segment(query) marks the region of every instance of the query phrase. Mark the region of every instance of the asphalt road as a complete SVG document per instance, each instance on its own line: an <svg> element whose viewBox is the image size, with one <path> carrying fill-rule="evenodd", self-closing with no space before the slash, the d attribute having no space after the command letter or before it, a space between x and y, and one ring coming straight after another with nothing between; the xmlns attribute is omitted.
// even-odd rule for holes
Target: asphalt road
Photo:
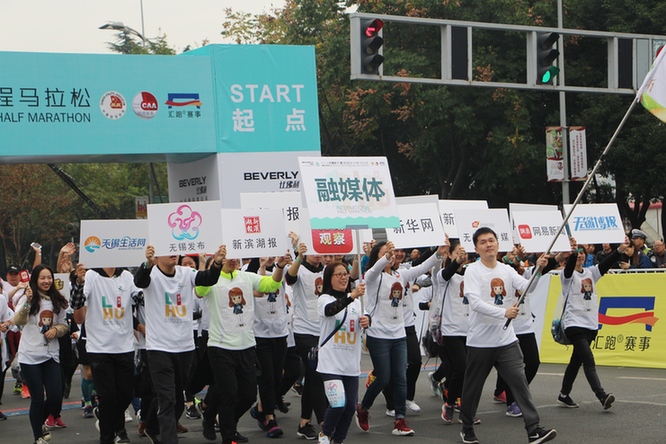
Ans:
<svg viewBox="0 0 666 444"><path fill-rule="evenodd" d="M541 425L557 429L558 435L554 442L565 443L666 443L663 421L666 416L666 370L601 367L598 370L604 389L615 394L617 400L610 410L604 411L592 393L581 370L571 396L581 406L577 410L558 407L556 400L564 369L562 365L543 364L532 385L532 394L541 416ZM371 410L370 431L365 434L352 424L346 443L386 444L384 440L446 444L460 442L460 424L445 425L440 418L441 401L432 394L426 372L434 370L433 361L429 361L419 379L416 400L422 410L421 415L409 415L407 419L416 433L414 437L398 437L391 435L392 419L386 416L383 398L379 398ZM506 417L504 406L493 403L492 398L495 376L493 371L487 382L477 416L483 422L474 429L482 444L528 443L522 419ZM82 419L80 404L80 378L76 374L71 397L65 401L62 417L68 428L52 430L52 444L98 443L98 436L93 419ZM0 408L10 419L0 422L0 444L33 443L28 418L29 400L13 395L14 379L7 378ZM306 442L296 436L299 413L299 398L291 391L284 399L292 403L290 413L278 415L278 422L285 432L278 442ZM269 443L274 440L266 436L247 413L240 421L239 431L250 439L250 444ZM189 420L183 416L180 422L189 429L188 433L180 435L181 444L202 444L212 442L203 439L201 421ZM136 434L137 422L126 424L132 443L150 444L146 438L141 438ZM369 356L363 355L363 370L371 369ZM361 396L366 390L361 383Z"/></svg>

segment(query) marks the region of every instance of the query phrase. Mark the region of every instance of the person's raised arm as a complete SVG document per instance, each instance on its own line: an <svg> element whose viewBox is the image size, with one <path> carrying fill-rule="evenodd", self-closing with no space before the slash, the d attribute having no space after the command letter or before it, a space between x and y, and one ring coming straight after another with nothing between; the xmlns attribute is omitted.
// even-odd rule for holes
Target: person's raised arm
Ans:
<svg viewBox="0 0 666 444"><path fill-rule="evenodd" d="M134 276L134 281L135 285L139 288L147 288L150 284L151 280L150 275L152 268L155 264L154 247L151 245L147 245L145 255L146 261L141 264L137 270Z"/></svg>
<svg viewBox="0 0 666 444"><path fill-rule="evenodd" d="M209 269L197 272L195 279L195 286L214 286L218 281L224 260L226 259L226 245L221 245L214 255Z"/></svg>
<svg viewBox="0 0 666 444"><path fill-rule="evenodd" d="M300 243L296 252L297 255L287 272L287 276L286 280L289 285L293 285L297 280L298 271L300 267L305 259L305 254L307 251L307 247L305 243Z"/></svg>
<svg viewBox="0 0 666 444"><path fill-rule="evenodd" d="M625 251L630 245L629 239L626 235L624 242L619 247L604 258L604 260L598 264L599 271L602 276L607 273L619 258L622 253L623 255Z"/></svg>

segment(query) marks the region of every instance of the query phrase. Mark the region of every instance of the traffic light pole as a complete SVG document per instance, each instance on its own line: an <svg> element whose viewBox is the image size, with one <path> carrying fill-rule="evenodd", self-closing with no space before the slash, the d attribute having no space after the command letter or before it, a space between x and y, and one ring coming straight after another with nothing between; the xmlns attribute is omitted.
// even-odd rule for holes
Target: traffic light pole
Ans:
<svg viewBox="0 0 666 444"><path fill-rule="evenodd" d="M569 190L570 174L568 142L569 132L567 127L566 106L566 92L560 89L559 93L560 125L562 129L563 163L563 170L564 178L562 182L562 200L564 206L570 203L570 194ZM558 78L558 82L561 86L565 86L564 41L564 36L560 34L558 47L560 48L560 52L558 60L560 71ZM563 19L562 0L558 0L558 28L563 30Z"/></svg>

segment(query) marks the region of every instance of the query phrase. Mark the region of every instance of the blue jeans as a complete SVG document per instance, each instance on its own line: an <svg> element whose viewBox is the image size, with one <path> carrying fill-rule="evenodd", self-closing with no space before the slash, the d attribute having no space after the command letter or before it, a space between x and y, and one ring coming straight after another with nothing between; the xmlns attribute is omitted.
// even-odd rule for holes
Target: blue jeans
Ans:
<svg viewBox="0 0 666 444"><path fill-rule="evenodd" d="M21 363L21 372L23 376L23 383L27 384L31 397L29 416L34 438L35 441L42 436L42 426L49 415L59 412L62 401L62 386L61 365L52 359L39 364L33 365ZM44 397L44 391L46 391L46 400Z"/></svg>
<svg viewBox="0 0 666 444"><path fill-rule="evenodd" d="M375 380L369 386L361 403L361 407L365 410L369 409L373 404L375 399L388 384L390 380L393 382L393 396L396 419L404 418L406 413L406 408L405 404L406 398L407 346L406 337L395 339L388 339L376 338L367 336L367 345L373 365L373 372L375 376Z"/></svg>

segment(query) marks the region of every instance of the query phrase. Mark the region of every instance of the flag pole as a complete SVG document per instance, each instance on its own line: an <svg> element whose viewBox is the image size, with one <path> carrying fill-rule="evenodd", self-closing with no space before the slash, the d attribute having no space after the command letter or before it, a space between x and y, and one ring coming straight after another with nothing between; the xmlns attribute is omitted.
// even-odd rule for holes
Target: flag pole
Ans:
<svg viewBox="0 0 666 444"><path fill-rule="evenodd" d="M564 219L546 252L546 255L550 253L556 241L563 231L571 216L574 210L581 200L587 188L593 179L601 164L605 157L616 140L619 133L625 124L636 105L641 100L638 94L629 107L608 143L587 178L572 205L570 209L565 215ZM530 277L526 290L522 293L517 302L516 305L522 304L536 277L540 276L541 266L536 266L534 271ZM506 330L511 322L511 319L507 319L503 328ZM657 61L660 61L666 51L662 51ZM648 75L651 80L650 72L646 77L646 81L649 82ZM655 70L657 62L651 72Z"/></svg>

